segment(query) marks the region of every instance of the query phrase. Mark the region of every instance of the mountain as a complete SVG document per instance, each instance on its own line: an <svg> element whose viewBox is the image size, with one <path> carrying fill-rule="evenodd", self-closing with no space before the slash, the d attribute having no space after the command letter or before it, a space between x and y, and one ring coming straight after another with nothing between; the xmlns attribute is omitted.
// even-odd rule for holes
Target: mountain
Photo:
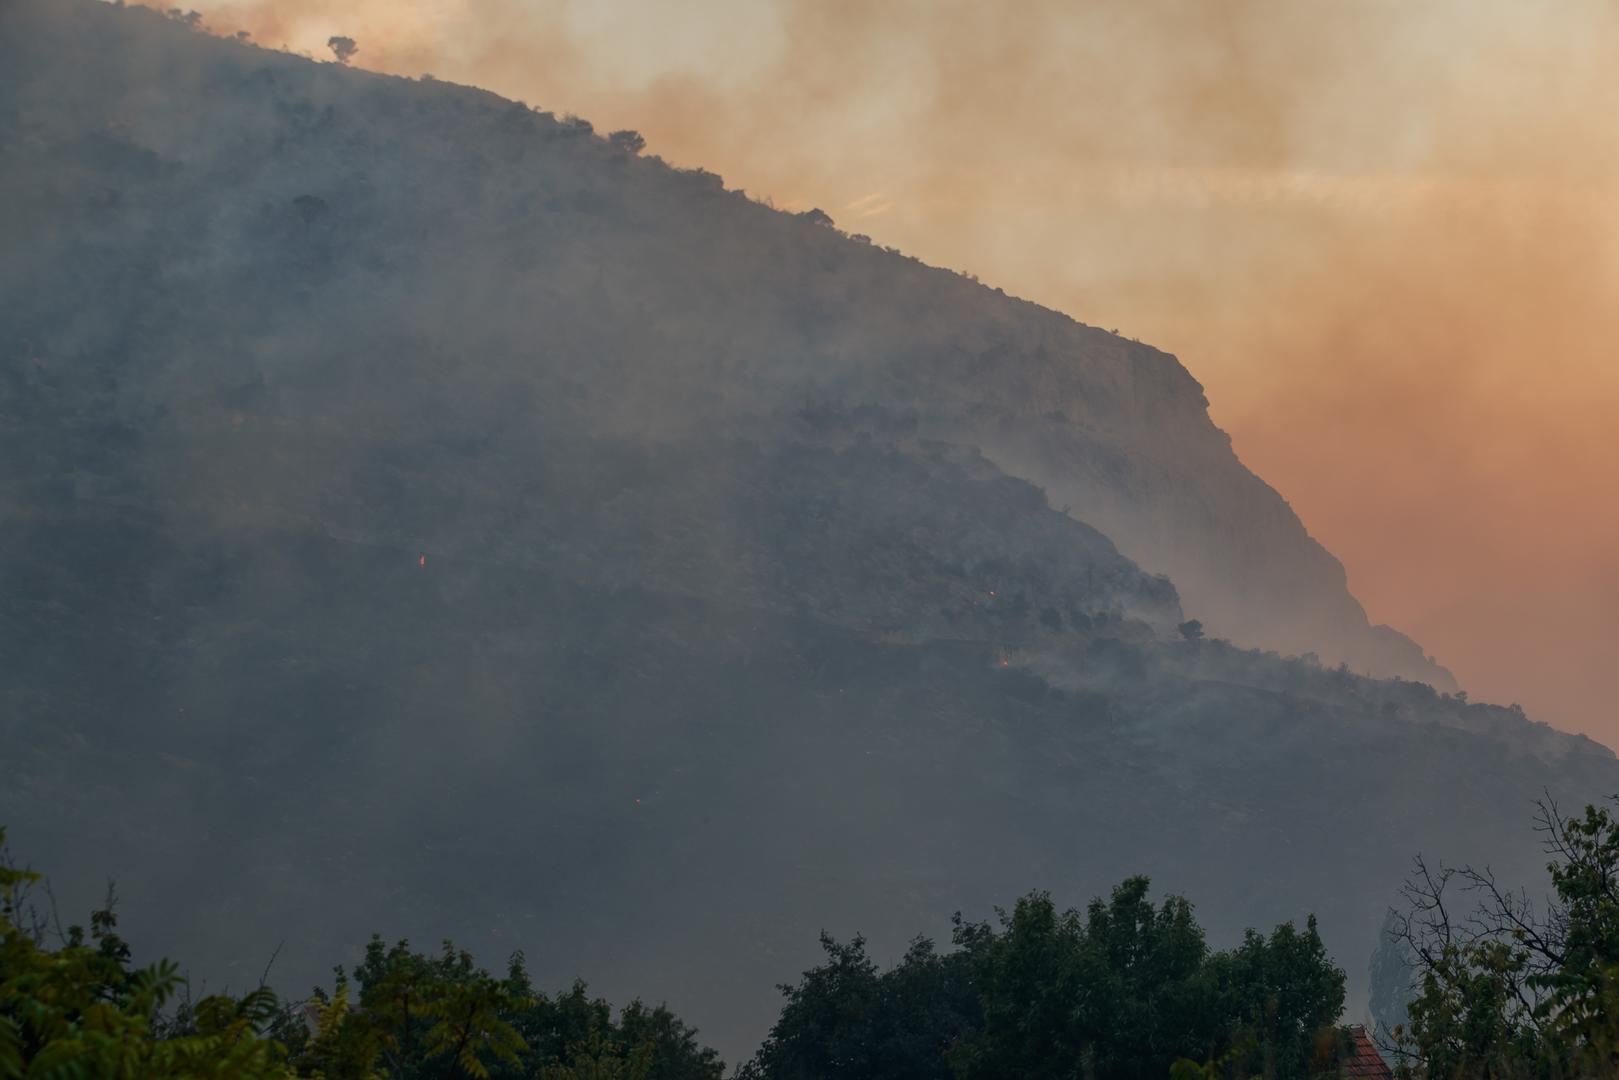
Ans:
<svg viewBox="0 0 1619 1080"><path fill-rule="evenodd" d="M1545 788L1572 802L1619 788L1619 765L1605 748L1464 697L1414 643L1367 622L1336 562L1233 453L1196 383L1174 358L841 233L819 214L789 215L596 135L588 126L466 87L380 76L213 38L151 12L79 0L10 0L0 18L0 584L2 819L73 896L115 874L138 945L189 957L212 983L251 981L279 940L278 977L297 990L370 932L458 940L485 955L525 947L537 971L666 998L734 1058L749 1050L775 1010L768 990L813 960L816 930L866 931L879 951L1040 886L1075 904L1135 871L1197 898L1217 934L1319 911L1327 939L1359 982L1393 887L1416 850L1538 873L1526 807ZM1180 640L1187 617L1227 640Z"/></svg>

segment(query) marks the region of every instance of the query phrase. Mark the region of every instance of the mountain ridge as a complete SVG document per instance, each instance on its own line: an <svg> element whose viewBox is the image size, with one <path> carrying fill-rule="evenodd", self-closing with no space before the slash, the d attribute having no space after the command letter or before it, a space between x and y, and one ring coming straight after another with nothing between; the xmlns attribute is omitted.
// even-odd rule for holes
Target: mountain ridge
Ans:
<svg viewBox="0 0 1619 1080"><path fill-rule="evenodd" d="M832 228L752 202L708 171L675 169L614 148L580 120L555 118L482 91L320 65L228 40L208 39L215 64L234 54L255 68L246 84L209 83L208 67L195 72L197 97L252 102L230 117L238 138L264 124L283 123L283 147L295 155L301 132L340 122L323 88L369 80L368 92L445 100L459 116L445 146L468 147L480 127L505 143L479 146L456 175L502 207L500 234L476 237L491 248L469 279L528 302L528 312L509 311L497 300L478 301L496 320L534 318L580 306L628 325L594 328L585 340L557 343L559 350L589 352L596 386L626 397L617 403L584 386L579 404L605 430L692 429L748 411L769 413L829 399L912 411L923 435L974 444L1005 470L1033 481L1152 572L1165 572L1210 631L1261 648L1315 652L1372 674L1420 678L1449 690L1455 680L1401 635L1371 626L1336 560L1312 538L1282 498L1242 465L1210 417L1202 387L1174 357L908 257L847 238ZM333 247L388 204L376 178L327 158L295 182L312 190L288 196L287 221L241 222L245 244L303 230L302 271L315 280ZM140 169L169 168L194 153L145 121L113 119L97 136L100 153L136 155ZM679 217L690 217L713 251L684 287L663 272L685 255L645 215L671 201ZM724 296L769 278L773 250L797 249L796 264L824 268L765 292L775 307L755 318L727 307ZM466 206L433 203L429 228L412 239L431 249L434 228L487 230ZM657 289L687 312L641 321L621 298ZM492 180L502 169L491 149L514 161L550 164L518 191ZM674 345L673 363L605 371L612 357L644 357L662 344ZM302 79L314 99L295 106L274 104L276 79ZM206 162L226 184L253 154L222 151ZM884 308L860 304L858 290L873 276L882 281ZM405 254L384 246L370 255L385 280ZM120 124L142 124L139 150L116 142ZM576 160L591 169L587 186L556 169ZM452 296L459 286L428 270L425 283ZM697 335L691 323L699 314L724 337ZM784 322L802 333L787 349L775 328ZM357 129L345 136L361 145L377 134ZM398 211L413 198L406 188L392 198ZM747 382L747 391L724 391L724 380ZM414 125L444 122L431 110ZM496 340L492 352L511 352L512 342ZM558 246L541 254L524 248L551 242ZM691 356L699 342L714 355Z"/></svg>

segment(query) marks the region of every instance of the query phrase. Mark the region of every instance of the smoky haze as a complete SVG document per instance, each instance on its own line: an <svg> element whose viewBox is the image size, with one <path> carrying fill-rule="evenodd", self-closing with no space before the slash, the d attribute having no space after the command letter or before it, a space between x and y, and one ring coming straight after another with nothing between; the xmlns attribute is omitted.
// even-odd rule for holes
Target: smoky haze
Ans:
<svg viewBox="0 0 1619 1080"><path fill-rule="evenodd" d="M1494 864L1517 881L1541 871L1524 809L1547 790L1573 806L1619 787L1614 755L1517 709L1452 694L1413 642L1367 624L1334 559L1232 451L1192 374L1150 345L1152 301L1180 296L1163 332L1255 352L1221 407L1286 421L1277 444L1309 495L1371 510L1407 489L1424 512L1458 514L1421 477L1519 429L1443 437L1467 394L1398 356L1485 354L1500 341L1461 323L1485 302L1461 287L1408 308L1450 262L1525 290L1553 280L1551 259L1490 262L1489 206L1522 207L1529 180L1304 166L1284 152L1289 121L1196 125L1188 100L1211 95L1238 117L1331 64L1269 44L1243 66L1226 56L1243 35L1203 16L1198 40L1228 43L1184 70L1132 61L1161 25L1129 9L1039 54L1050 25L986 21L957 46L952 21L762 6L699 21L596 22L597 9L383 9L246 11L262 49L87 0L14 0L0 12L0 327L0 744L22 748L0 805L19 850L48 854L66 906L79 910L115 877L140 956L180 956L214 986L256 978L279 939L282 989L321 981L371 933L467 943L488 963L525 948L552 988L579 974L616 1000L668 1000L733 1061L751 1052L778 1008L768 989L814 962L816 930L866 934L881 951L1042 886L1077 904L1137 871L1191 895L1217 940L1314 910L1357 999L1385 907L1414 850ZM737 183L967 269L1058 250L1052 221L1079 229L1062 264L1034 284L1077 290L1069 307L1122 337L757 201L600 134L624 123L682 164L721 164ZM1294 385L1320 361L1290 316L1337 303L1332 273L1385 276L1362 300L1409 316L1345 315L1331 332L1342 382ZM1309 471L1374 423L1387 438L1359 486ZM1070 83L1116 110L1020 133L1032 108ZM441 76L394 79L283 53L353 36L360 61ZM1524 321L1518 339L1544 371L1586 342ZM1513 535L1493 520L1446 549L1449 575ZM1332 664L1325 637L1408 678L1378 682ZM598 128L445 80L459 77L594 117ZM1386 224L1402 220L1455 240L1406 250ZM988 93L1022 60L1024 105ZM869 175L906 136L908 170ZM755 84L784 87L775 105L745 100ZM1060 165L1094 144L1094 165Z"/></svg>
<svg viewBox="0 0 1619 1080"><path fill-rule="evenodd" d="M843 227L1176 352L1208 389L1212 410L1246 462L1287 497L1316 536L1343 561L1373 619L1407 630L1479 696L1521 701L1540 717L1611 740L1619 731L1601 704L1619 594L1618 365L1613 364L1616 214L1609 196L1619 170L1619 83L1606 60L1619 48L1619 10L1604 2L1268 3L736 3L592 5L515 0L416 5L279 1L208 6L208 25L322 55L333 32L357 38L359 66L471 82L609 127L637 127L666 159L720 169L730 183L789 208L824 207Z"/></svg>

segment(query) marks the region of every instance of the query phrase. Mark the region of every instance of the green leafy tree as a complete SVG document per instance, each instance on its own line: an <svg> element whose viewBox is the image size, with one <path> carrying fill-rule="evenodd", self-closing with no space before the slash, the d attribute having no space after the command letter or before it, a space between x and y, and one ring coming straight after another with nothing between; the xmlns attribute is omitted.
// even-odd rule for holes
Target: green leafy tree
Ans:
<svg viewBox="0 0 1619 1080"><path fill-rule="evenodd" d="M410 951L407 941L401 941L385 952L380 936L373 935L362 962L354 972L361 985L361 998L370 1026L377 1031L379 1049L395 1076L406 1077L420 1072L420 1055L425 1035L432 1022L428 1005L442 994L446 981L442 969L455 963L453 949L447 946L448 958L441 958L438 968L425 956Z"/></svg>
<svg viewBox="0 0 1619 1080"><path fill-rule="evenodd" d="M941 958L927 939L915 940L898 966L883 974L868 956L862 937L841 944L823 932L820 941L826 960L805 974L799 984L780 987L787 1001L780 1017L753 1061L743 1070L742 1076L778 1080L839 1080L878 1076L902 1080L946 1080L951 1074L946 1054L955 1040L977 1023L978 1007L965 952Z"/></svg>
<svg viewBox="0 0 1619 1080"><path fill-rule="evenodd" d="M651 1080L653 1063L653 1047L644 1043L627 1050L620 1044L596 1030L585 1040L571 1047L566 1064L559 1062L543 1067L539 1074L542 1080Z"/></svg>
<svg viewBox="0 0 1619 1080"><path fill-rule="evenodd" d="M314 1005L315 1029L302 1054L297 1057L298 1075L330 1080L379 1080L386 1075L378 1067L378 1060L390 1040L385 1030L362 1013L357 1014L349 1001L349 982L340 972L331 995L317 991Z"/></svg>
<svg viewBox="0 0 1619 1080"><path fill-rule="evenodd" d="M592 996L580 980L553 998L535 990L522 952L511 954L505 977L498 980L476 964L471 954L446 941L436 955L414 951L406 940L390 945L374 934L352 975L359 988L357 1008L348 1008L349 974L338 968L336 994L316 994L321 1005L317 1033L299 1060L301 1068L344 1080L380 1075L392 1080L434 1080L465 1077L522 1080L543 1076L621 1076L645 1080L721 1080L725 1067L713 1050L697 1044L696 1032L667 1009L632 1001L615 1020L610 1003Z"/></svg>
<svg viewBox="0 0 1619 1080"><path fill-rule="evenodd" d="M696 1031L682 1021L664 1005L649 1008L638 1000L633 1000L622 1010L618 1023L617 1037L621 1047L645 1048L649 1061L647 1080L719 1080L725 1070L715 1050L699 1045Z"/></svg>
<svg viewBox="0 0 1619 1080"><path fill-rule="evenodd" d="M128 945L119 935L112 897L91 916L89 940L79 926L68 927L56 948L47 947L44 927L27 896L40 875L15 866L4 852L4 832L0 829L0 1079L80 1077L114 1080L276 1080L289 1075L282 1045L262 1035L279 1011L274 993L263 987L238 999L218 994L203 998L190 1008L181 1034L163 1034L176 1025L162 1011L182 987L176 966L168 960L134 970Z"/></svg>
<svg viewBox="0 0 1619 1080"><path fill-rule="evenodd" d="M986 1018L982 1035L958 1055L961 1075L968 1080L997 1076L1060 1077L1079 1072L1114 1077L1163 1076L1170 1063L1189 1051L1200 1056L1217 1049L1219 1017L1214 986L1205 967L1209 949L1185 899L1171 897L1158 909L1147 899L1148 880L1137 876L1121 884L1107 901L1094 900L1083 918L1076 912L1058 913L1048 894L1036 893L1020 900L997 935L985 927L958 929L958 939L973 949Z"/></svg>
<svg viewBox="0 0 1619 1080"><path fill-rule="evenodd" d="M403 939L390 948L374 934L353 974L359 985L359 1010L348 1008L349 977L339 967L335 994L322 1001L318 1029L306 1062L310 1069L334 1077L366 1077L374 1071L393 1080L473 1078L483 1080L502 1067L520 1067L527 1044L512 1022L531 1002L510 980L498 981L476 966L471 955L446 941L437 957L415 952Z"/></svg>
<svg viewBox="0 0 1619 1080"><path fill-rule="evenodd" d="M1540 803L1535 823L1547 855L1554 895L1540 908L1523 891L1506 888L1489 869L1434 867L1419 857L1391 925L1417 970L1417 993L1408 1006L1409 1024L1395 1029L1392 1042L1405 1076L1452 1080L1579 1077L1619 1075L1619 829L1608 807L1587 806L1581 815L1566 818L1549 799Z"/></svg>
<svg viewBox="0 0 1619 1080"><path fill-rule="evenodd" d="M29 897L40 876L12 864L0 829L0 1080L103 1080L486 1080L721 1080L725 1067L713 1050L697 1043L697 1033L665 1007L633 1002L618 1016L580 982L553 999L534 991L522 953L512 954L505 979L494 978L448 940L431 956L374 935L352 975L338 966L331 992L316 988L308 1004L282 1005L266 986L243 996L213 995L191 1003L173 962L133 969L130 948L118 933L113 897L90 917L88 935L77 925L60 932L60 947L46 947L46 923Z"/></svg>
<svg viewBox="0 0 1619 1080"><path fill-rule="evenodd" d="M1342 1011L1345 989L1343 972L1330 963L1315 920L1311 915L1302 933L1290 923L1281 924L1267 938L1250 929L1239 947L1211 958L1211 970L1220 991L1219 1014L1228 1026L1229 1040L1235 1049L1226 1056L1231 1064L1267 1076L1309 1076L1329 1072L1342 1047L1331 1026Z"/></svg>
<svg viewBox="0 0 1619 1080"><path fill-rule="evenodd" d="M1344 975L1327 957L1313 918L1302 931L1286 923L1267 936L1252 932L1231 952L1211 952L1189 902L1174 896L1154 906L1146 878L1131 878L1083 912L1059 911L1047 893L1029 893L993 925L956 919L953 954L937 955L926 941L917 941L900 964L884 973L870 960L860 939L842 945L823 935L824 963L784 990L783 1014L743 1076L757 1080L798 1080L866 1076L974 1080L994 1078L1163 1077L1173 1068L1211 1077L1332 1075L1342 1043L1333 1023L1343 1007Z"/></svg>
<svg viewBox="0 0 1619 1080"><path fill-rule="evenodd" d="M468 981L443 984L427 1004L425 1011L434 1022L426 1033L424 1053L427 1059L446 1059L443 1075L446 1080L461 1075L482 1080L490 1076L490 1059L516 1066L527 1046L508 1019L523 1003L509 995L500 983L486 976L479 976Z"/></svg>

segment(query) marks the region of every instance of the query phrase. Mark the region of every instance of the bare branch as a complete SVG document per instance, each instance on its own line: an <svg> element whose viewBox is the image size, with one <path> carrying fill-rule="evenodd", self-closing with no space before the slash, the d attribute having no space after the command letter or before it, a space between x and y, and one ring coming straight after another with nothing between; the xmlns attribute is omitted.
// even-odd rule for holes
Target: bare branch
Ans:
<svg viewBox="0 0 1619 1080"><path fill-rule="evenodd" d="M284 938L274 949L267 962L258 982L258 988L263 990L266 986L271 969L284 945Z"/></svg>

